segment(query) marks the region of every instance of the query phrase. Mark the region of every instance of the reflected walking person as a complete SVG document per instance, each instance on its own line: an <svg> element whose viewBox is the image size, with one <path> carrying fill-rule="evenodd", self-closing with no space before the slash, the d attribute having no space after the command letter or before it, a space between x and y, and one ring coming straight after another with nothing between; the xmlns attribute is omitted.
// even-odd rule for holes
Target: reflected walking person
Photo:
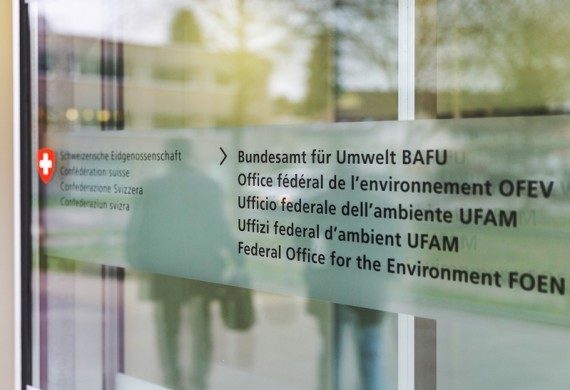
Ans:
<svg viewBox="0 0 570 390"><path fill-rule="evenodd" d="M310 300L306 310L316 318L322 343L319 365L319 390L338 390L343 388L344 379L342 374L346 363L350 361L346 352L348 343L352 343L355 354L354 365L358 371L359 389L366 390L383 390L383 379L381 369L381 352L382 348L381 327L384 313L377 310L342 304ZM374 274L333 267L328 263L324 265L308 264L305 270L308 297L330 296L330 286L343 286L347 291L346 296L357 302L367 300L361 294L368 294L378 300L382 298L383 293L381 284ZM355 256L365 253L371 257L367 247L360 244L339 241L335 239L327 240L322 238L313 240L312 245L315 249L327 254L334 252L340 255L351 256L354 262ZM328 226L333 226L350 231L355 231L363 227L363 220L351 217L328 216L320 217L319 222L324 229ZM353 199L342 191L336 190L327 190L311 201L321 203L326 200L337 205L337 211L348 201ZM346 178L352 173L342 166L333 174ZM309 215L300 221L302 225L312 225L316 221ZM365 195L361 201L378 201L377 197L370 199ZM360 285L351 287L350 282ZM361 272L358 276L355 272Z"/></svg>
<svg viewBox="0 0 570 390"><path fill-rule="evenodd" d="M222 190L216 182L192 166L181 163L172 163L165 174L142 183L144 194L134 208L127 232L127 254L129 263L138 270L149 272L146 293L146 297L154 302L158 346L164 375L164 384L172 389L206 389L211 368L212 352L211 306L224 289L217 285L200 280L220 281L227 265L229 245L232 241L227 220L223 212ZM189 308L189 321L192 341L189 386L185 386L181 364L181 334L182 314L185 307ZM188 140L175 140L166 144L167 150L179 150L187 160L192 154ZM194 280L173 277L165 275L178 275L200 279Z"/></svg>

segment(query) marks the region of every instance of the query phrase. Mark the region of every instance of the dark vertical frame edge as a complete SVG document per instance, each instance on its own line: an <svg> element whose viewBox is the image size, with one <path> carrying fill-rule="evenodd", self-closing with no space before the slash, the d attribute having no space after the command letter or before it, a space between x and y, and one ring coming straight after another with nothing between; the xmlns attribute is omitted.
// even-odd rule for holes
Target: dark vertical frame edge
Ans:
<svg viewBox="0 0 570 390"><path fill-rule="evenodd" d="M19 233L21 238L21 359L21 381L23 390L32 382L32 329L31 325L32 307L31 279L32 273L31 205L32 191L32 154L31 131L32 125L31 108L31 91L30 24L28 6L25 0L19 0L19 17L20 27L19 31L20 81L20 170L21 174L20 179L21 190L20 195L21 206L20 210L21 224L21 229Z"/></svg>

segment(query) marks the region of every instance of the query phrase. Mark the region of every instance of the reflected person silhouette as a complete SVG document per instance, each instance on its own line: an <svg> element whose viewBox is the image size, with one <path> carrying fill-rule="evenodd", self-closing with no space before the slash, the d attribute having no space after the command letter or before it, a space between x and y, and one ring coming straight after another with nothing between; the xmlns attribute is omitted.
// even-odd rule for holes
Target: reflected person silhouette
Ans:
<svg viewBox="0 0 570 390"><path fill-rule="evenodd" d="M352 387L364 390L378 390L383 388L383 380L381 370L381 327L384 312L367 308L335 303L329 303L328 309L323 301L309 300L307 311L316 317L322 341L319 365L319 389L341 389L345 383L342 373L346 364L350 364L346 353L348 341L354 344L354 365L358 372L359 387ZM332 266L328 263L324 265L308 265L305 270L308 297L326 296L332 286L347 288L347 294L353 301L360 302L363 294L374 294L380 298L383 289L373 273L357 275L346 269ZM345 230L356 231L365 226L365 220L353 217L339 217L341 206L348 201L355 202L354 197L342 191L328 190L310 201L322 203L326 200L337 205L337 216L320 216L320 223L323 228L333 225ZM342 256L351 256L354 264L356 256L366 253L369 258L371 251L363 245L332 240L321 239L313 241L312 246L328 255L334 251ZM334 173L339 177L348 178L352 172L341 165ZM358 201L379 201L377 196L365 195L359 197ZM300 222L304 225L310 225L316 222L308 215ZM360 286L350 286L351 282L356 284Z"/></svg>
<svg viewBox="0 0 570 390"><path fill-rule="evenodd" d="M172 389L207 389L212 357L211 305L223 290L221 286L201 281L172 277L163 274L195 277L204 280L220 280L227 264L225 253L231 240L228 224L223 211L221 188L216 182L190 164L170 163L165 174L142 183L144 194L134 208L127 232L127 254L129 263L136 269L151 272L147 277L146 298L155 302L155 314L157 338L165 385ZM185 385L183 370L180 363L181 353L181 334L182 312L184 307L188 307L190 330L192 341L189 386ZM166 150L179 150L186 162L192 157L191 145L185 140L175 140L167 143Z"/></svg>

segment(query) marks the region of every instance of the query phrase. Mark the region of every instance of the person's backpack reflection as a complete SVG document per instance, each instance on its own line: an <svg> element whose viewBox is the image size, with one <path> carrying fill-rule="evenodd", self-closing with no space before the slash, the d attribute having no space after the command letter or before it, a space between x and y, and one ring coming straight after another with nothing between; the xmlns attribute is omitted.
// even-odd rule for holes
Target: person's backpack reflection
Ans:
<svg viewBox="0 0 570 390"><path fill-rule="evenodd" d="M163 163L169 166L165 174L142 183L144 193L134 208L127 234L127 254L129 263L136 269L149 272L146 297L155 302L155 316L158 346L164 377L164 385L172 389L188 388L197 389L206 389L212 358L211 304L220 294L221 287L215 284L163 275L190 276L208 280L220 280L225 267L224 253L231 241L228 223L223 212L222 191L217 183L193 167L180 163ZM181 334L182 313L184 307L188 307L192 341L189 386L185 385L184 370L180 363L182 353ZM172 141L165 148L170 151L180 150L184 159L189 157L189 145L184 141Z"/></svg>

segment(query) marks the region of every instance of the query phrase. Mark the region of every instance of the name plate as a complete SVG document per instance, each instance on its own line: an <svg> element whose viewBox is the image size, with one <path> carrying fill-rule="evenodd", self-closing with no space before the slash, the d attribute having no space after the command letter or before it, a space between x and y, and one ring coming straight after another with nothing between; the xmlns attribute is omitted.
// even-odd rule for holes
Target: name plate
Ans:
<svg viewBox="0 0 570 390"><path fill-rule="evenodd" d="M155 132L149 131L50 133L44 146L54 150L54 174L48 184L40 183L46 236L44 249L48 256L100 263L181 277L228 284L434 318L447 310L467 310L561 324L570 324L568 289L570 242L570 116L552 117L355 123Z"/></svg>

